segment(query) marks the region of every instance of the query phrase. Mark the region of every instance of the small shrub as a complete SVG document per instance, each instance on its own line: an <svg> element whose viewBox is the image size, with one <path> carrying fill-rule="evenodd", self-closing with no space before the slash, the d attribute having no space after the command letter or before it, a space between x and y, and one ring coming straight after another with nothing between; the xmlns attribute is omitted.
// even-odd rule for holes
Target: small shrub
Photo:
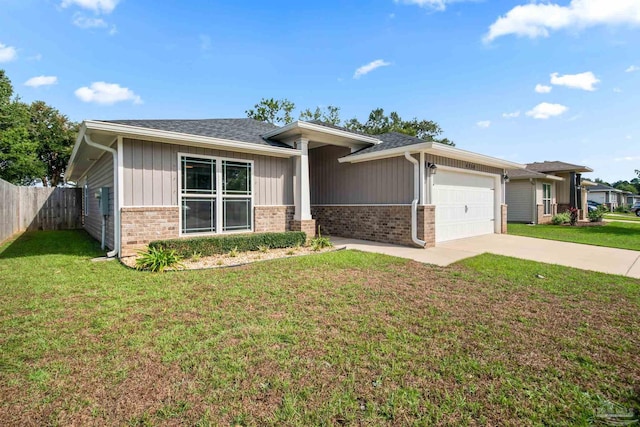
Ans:
<svg viewBox="0 0 640 427"><path fill-rule="evenodd" d="M202 257L217 255L228 254L232 249L237 248L238 252L254 251L258 251L260 246L265 246L270 249L294 247L298 245L302 245L306 240L306 234L303 232L284 232L280 233L262 233L240 234L187 238L156 241L150 243L149 246L155 248L173 250L181 257L187 257L196 252L200 253Z"/></svg>
<svg viewBox="0 0 640 427"><path fill-rule="evenodd" d="M318 235L310 240L310 246L313 251L318 251L324 248L330 247L334 246L333 245L328 237L323 237L320 232L320 229L318 229Z"/></svg>
<svg viewBox="0 0 640 427"><path fill-rule="evenodd" d="M193 252L191 256L189 258L193 261L195 262L199 261L202 257L201 253L197 252Z"/></svg>
<svg viewBox="0 0 640 427"><path fill-rule="evenodd" d="M615 212L620 213L630 213L631 211L629 205L624 204L619 206L615 209Z"/></svg>
<svg viewBox="0 0 640 427"><path fill-rule="evenodd" d="M596 210L590 211L587 213L588 217L591 222L598 222L602 221L604 214L604 213L608 212L607 208L602 205L600 205Z"/></svg>
<svg viewBox="0 0 640 427"><path fill-rule="evenodd" d="M295 254L296 252L296 250L292 249L288 250L288 252L287 250L286 255L291 256Z"/></svg>
<svg viewBox="0 0 640 427"><path fill-rule="evenodd" d="M154 272L163 272L170 268L175 269L183 268L184 266L180 263L181 259L173 250L162 249L162 248L149 247L147 251L143 251L139 252L140 257L136 261L136 269L141 270L148 270Z"/></svg>
<svg viewBox="0 0 640 427"><path fill-rule="evenodd" d="M269 247L266 245L259 245L258 247L258 251L265 253L269 251Z"/></svg>
<svg viewBox="0 0 640 427"><path fill-rule="evenodd" d="M575 226L577 222L578 218L578 209L574 207L570 207L568 213L569 211L570 220L569 222L571 226Z"/></svg>
<svg viewBox="0 0 640 427"><path fill-rule="evenodd" d="M552 224L557 225L559 225L570 222L570 216L568 212L565 212L554 215L551 220Z"/></svg>
<svg viewBox="0 0 640 427"><path fill-rule="evenodd" d="M233 258L237 257L239 253L238 248L237 246L236 246L228 252L228 256Z"/></svg>

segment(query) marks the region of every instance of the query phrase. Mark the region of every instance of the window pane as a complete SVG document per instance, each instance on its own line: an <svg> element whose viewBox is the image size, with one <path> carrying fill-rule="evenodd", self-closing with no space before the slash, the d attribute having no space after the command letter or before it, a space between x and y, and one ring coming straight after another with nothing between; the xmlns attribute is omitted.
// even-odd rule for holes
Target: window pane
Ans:
<svg viewBox="0 0 640 427"><path fill-rule="evenodd" d="M199 159L184 157L183 160L182 193L192 193L215 194L215 161L211 159Z"/></svg>
<svg viewBox="0 0 640 427"><path fill-rule="evenodd" d="M251 172L251 165L250 163L223 161L223 175L224 194L251 194L250 182Z"/></svg>
<svg viewBox="0 0 640 427"><path fill-rule="evenodd" d="M214 232L216 223L215 216L215 199L189 198L184 198L182 201L182 233Z"/></svg>
<svg viewBox="0 0 640 427"><path fill-rule="evenodd" d="M223 209L224 215L223 228L225 231L230 230L251 230L251 199L247 198L225 198L223 201Z"/></svg>

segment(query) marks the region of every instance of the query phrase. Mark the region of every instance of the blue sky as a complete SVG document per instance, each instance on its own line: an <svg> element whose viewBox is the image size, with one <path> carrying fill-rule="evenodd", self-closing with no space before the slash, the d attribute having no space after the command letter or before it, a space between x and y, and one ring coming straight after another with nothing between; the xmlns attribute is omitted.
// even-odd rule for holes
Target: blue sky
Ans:
<svg viewBox="0 0 640 427"><path fill-rule="evenodd" d="M560 160L589 166L596 171L589 176L612 181L633 178L640 164L640 0L554 0L545 3L525 1L403 0L297 2L287 1L221 1L55 0L4 0L0 20L0 68L4 68L24 101L44 100L74 120L140 118L206 118L239 117L263 97L289 98L300 108L333 105L340 106L342 119L365 118L374 107L397 112L403 117L436 120L458 147L518 162Z"/></svg>

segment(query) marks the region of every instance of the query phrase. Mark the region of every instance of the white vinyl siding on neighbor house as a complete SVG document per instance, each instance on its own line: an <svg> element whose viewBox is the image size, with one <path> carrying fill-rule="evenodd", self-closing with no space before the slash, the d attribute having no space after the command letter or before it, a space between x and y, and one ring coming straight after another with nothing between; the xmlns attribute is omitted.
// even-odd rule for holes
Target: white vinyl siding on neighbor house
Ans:
<svg viewBox="0 0 640 427"><path fill-rule="evenodd" d="M253 231L253 162L207 156L201 156L179 153L179 174L180 190L179 195L180 217L180 233L184 234Z"/></svg>
<svg viewBox="0 0 640 427"><path fill-rule="evenodd" d="M529 180L514 180L506 184L506 203L508 207L507 211L508 221L519 222L530 222L534 221L534 209L535 185L531 184Z"/></svg>
<svg viewBox="0 0 640 427"><path fill-rule="evenodd" d="M549 216L552 212L551 208L552 200L552 185L547 183L543 183L542 185L543 195L542 199L542 203L544 207L544 214Z"/></svg>

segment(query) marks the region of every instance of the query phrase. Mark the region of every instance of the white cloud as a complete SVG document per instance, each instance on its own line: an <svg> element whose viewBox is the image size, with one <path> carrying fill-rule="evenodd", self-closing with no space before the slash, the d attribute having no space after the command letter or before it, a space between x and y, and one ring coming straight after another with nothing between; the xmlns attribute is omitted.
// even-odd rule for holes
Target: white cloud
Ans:
<svg viewBox="0 0 640 427"><path fill-rule="evenodd" d="M622 157L614 158L614 161L618 162L625 161L640 161L640 156L626 156Z"/></svg>
<svg viewBox="0 0 640 427"><path fill-rule="evenodd" d="M75 13L73 20L73 24L80 28L86 29L91 28L104 28L108 26L108 25L103 19L94 17L88 17L81 13Z"/></svg>
<svg viewBox="0 0 640 427"><path fill-rule="evenodd" d="M0 43L0 63L3 62L9 62L14 60L17 56L17 52L15 48L11 46L3 45L5 44Z"/></svg>
<svg viewBox="0 0 640 427"><path fill-rule="evenodd" d="M96 13L101 13L108 14L112 12L115 8L119 2L119 0L62 0L61 6L64 8L74 5L84 9L90 10Z"/></svg>
<svg viewBox="0 0 640 427"><path fill-rule="evenodd" d="M552 91L552 88L553 87L540 84L537 84L535 87L535 92L540 93L548 93Z"/></svg>
<svg viewBox="0 0 640 427"><path fill-rule="evenodd" d="M635 65L632 65L625 69L625 72L629 73L632 72L640 71L640 67Z"/></svg>
<svg viewBox="0 0 640 427"><path fill-rule="evenodd" d="M466 1L472 1L470 0L394 0L395 3L401 3L411 5L416 5L421 7L428 8L440 11L444 11L448 4Z"/></svg>
<svg viewBox="0 0 640 427"><path fill-rule="evenodd" d="M520 116L520 111L516 111L514 112L506 113L502 113L502 117L505 118L516 118Z"/></svg>
<svg viewBox="0 0 640 427"><path fill-rule="evenodd" d="M353 76L354 79L358 79L362 76L365 75L378 68L391 65L392 64L381 59L377 59L369 63L358 68L355 72Z"/></svg>
<svg viewBox="0 0 640 427"><path fill-rule="evenodd" d="M489 128L491 124L491 121L489 120L484 120L483 121L479 121L475 124L479 127L482 128Z"/></svg>
<svg viewBox="0 0 640 427"><path fill-rule="evenodd" d="M108 33L108 34L112 36L118 33L118 31L116 25L112 25Z"/></svg>
<svg viewBox="0 0 640 427"><path fill-rule="evenodd" d="M42 54L38 53L38 54L31 56L25 59L35 61L40 61L42 58Z"/></svg>
<svg viewBox="0 0 640 427"><path fill-rule="evenodd" d="M621 93L623 92L621 88L615 87L614 89L613 87L613 92L617 93Z"/></svg>
<svg viewBox="0 0 640 427"><path fill-rule="evenodd" d="M640 25L640 2L636 0L572 0L565 6L548 2L533 2L523 5L518 5L496 20L489 28L488 32L483 39L487 44L499 37L512 34L531 38L548 37L550 32L563 29L579 29L600 25Z"/></svg>
<svg viewBox="0 0 640 427"><path fill-rule="evenodd" d="M32 77L24 83L27 86L37 88L37 87L51 85L56 84L58 80L56 76L46 76L42 76Z"/></svg>
<svg viewBox="0 0 640 427"><path fill-rule="evenodd" d="M553 85L565 86L570 88L586 90L587 91L594 91L595 89L594 85L601 81L591 72L578 73L580 74L569 75L569 74L560 76L558 73L552 73L550 81Z"/></svg>
<svg viewBox="0 0 640 427"><path fill-rule="evenodd" d="M109 105L125 101L131 101L135 104L142 104L143 102L141 98L131 90L125 87L121 87L119 84L102 82L94 82L88 87L81 87L75 91L75 95L84 102L93 102L98 104Z"/></svg>
<svg viewBox="0 0 640 427"><path fill-rule="evenodd" d="M548 118L561 115L567 111L569 107L559 104L555 104L543 102L537 105L531 110L526 112L526 115L535 119L548 119Z"/></svg>

